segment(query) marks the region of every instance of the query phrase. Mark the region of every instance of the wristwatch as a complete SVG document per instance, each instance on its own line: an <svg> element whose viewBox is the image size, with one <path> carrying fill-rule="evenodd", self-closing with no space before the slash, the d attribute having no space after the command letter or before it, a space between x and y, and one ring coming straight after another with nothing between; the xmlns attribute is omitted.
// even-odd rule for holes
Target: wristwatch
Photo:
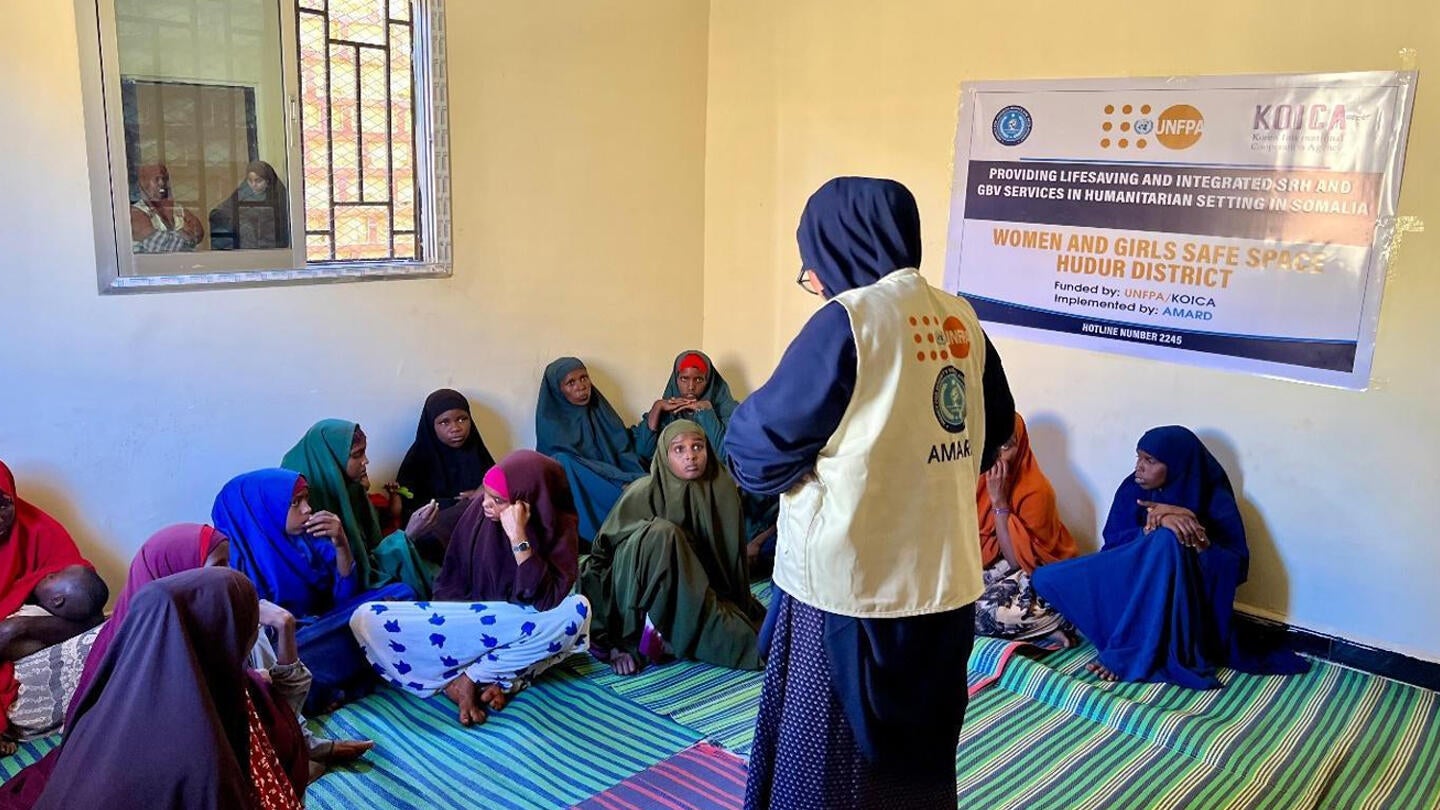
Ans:
<svg viewBox="0 0 1440 810"><path fill-rule="evenodd" d="M529 551L532 546L528 540L524 540L517 544L512 546L512 552L517 554L522 552Z"/></svg>

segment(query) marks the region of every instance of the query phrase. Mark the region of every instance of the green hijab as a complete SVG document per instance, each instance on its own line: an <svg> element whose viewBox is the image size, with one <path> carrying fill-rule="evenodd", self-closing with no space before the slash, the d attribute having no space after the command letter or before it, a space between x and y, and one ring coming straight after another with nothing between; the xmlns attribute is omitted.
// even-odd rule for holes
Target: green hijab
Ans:
<svg viewBox="0 0 1440 810"><path fill-rule="evenodd" d="M682 419L671 423L661 432L648 475L628 486L606 520L594 542L592 555L604 559L613 556L615 548L646 528L653 518L662 518L681 527L690 535L716 595L736 605L746 606L753 597L749 589L746 565L743 510L737 486L719 462L713 447L709 447L709 456L705 473L697 480L685 482L672 471L667 461L669 443L684 432L706 436L700 424Z"/></svg>
<svg viewBox="0 0 1440 810"><path fill-rule="evenodd" d="M356 564L360 567L362 582L373 584L371 556L382 541L382 533L378 517L365 489L358 483L349 479L346 468L351 448L360 432L357 423L336 419L325 419L314 424L299 442L284 455L280 466L303 475L309 486L309 501L315 511L329 511L340 517Z"/></svg>

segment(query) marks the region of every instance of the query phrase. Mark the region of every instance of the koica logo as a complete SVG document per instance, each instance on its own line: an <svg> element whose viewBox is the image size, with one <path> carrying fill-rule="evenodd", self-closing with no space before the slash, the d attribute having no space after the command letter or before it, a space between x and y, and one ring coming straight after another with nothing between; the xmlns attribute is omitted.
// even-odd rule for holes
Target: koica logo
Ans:
<svg viewBox="0 0 1440 810"><path fill-rule="evenodd" d="M1256 131L1267 130L1317 130L1321 131L1342 130L1346 128L1347 115L1345 106L1340 104L1333 107L1323 104L1288 104L1260 105L1256 104L1252 128Z"/></svg>
<svg viewBox="0 0 1440 810"><path fill-rule="evenodd" d="M1175 150L1181 150L1189 148L1199 141L1204 132L1204 119L1199 110L1189 104L1178 104L1165 109L1160 115L1155 127L1155 137L1165 147Z"/></svg>

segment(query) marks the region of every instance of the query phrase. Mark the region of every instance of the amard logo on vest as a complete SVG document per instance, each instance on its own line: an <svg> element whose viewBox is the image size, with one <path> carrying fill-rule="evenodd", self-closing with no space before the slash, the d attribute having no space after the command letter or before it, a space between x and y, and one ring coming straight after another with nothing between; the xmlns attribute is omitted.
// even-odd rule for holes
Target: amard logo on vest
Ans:
<svg viewBox="0 0 1440 810"><path fill-rule="evenodd" d="M949 433L960 433L965 431L967 414L964 374L959 368L947 365L937 375L932 394L932 405L937 422ZM971 457L969 438L932 445L927 463L949 462Z"/></svg>

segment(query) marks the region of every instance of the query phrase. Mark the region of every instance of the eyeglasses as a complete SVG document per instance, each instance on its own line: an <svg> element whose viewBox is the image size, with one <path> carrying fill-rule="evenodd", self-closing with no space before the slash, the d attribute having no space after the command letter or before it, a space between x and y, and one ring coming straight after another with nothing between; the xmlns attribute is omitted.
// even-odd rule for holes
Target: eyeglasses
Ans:
<svg viewBox="0 0 1440 810"><path fill-rule="evenodd" d="M802 268L796 279L796 283L806 292L812 295L822 295L821 290L815 289L810 285L806 269Z"/></svg>

